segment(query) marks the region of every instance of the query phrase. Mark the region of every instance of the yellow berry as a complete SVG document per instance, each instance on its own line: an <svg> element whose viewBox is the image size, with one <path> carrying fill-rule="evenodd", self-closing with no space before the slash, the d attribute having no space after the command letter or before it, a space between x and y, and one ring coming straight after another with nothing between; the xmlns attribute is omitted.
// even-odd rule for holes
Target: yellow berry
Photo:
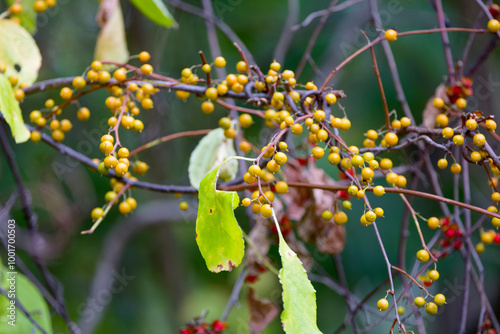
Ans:
<svg viewBox="0 0 500 334"><path fill-rule="evenodd" d="M465 109L467 104L467 101L463 98L458 98L455 103L458 108L461 109Z"/></svg>
<svg viewBox="0 0 500 334"><path fill-rule="evenodd" d="M443 128L441 127L446 127L448 125L449 121L448 117L444 114L438 114L436 117L436 124L437 126Z"/></svg>
<svg viewBox="0 0 500 334"><path fill-rule="evenodd" d="M438 312L438 308L436 304L432 302L430 302L426 304L425 309L426 313L430 315L433 315L437 313Z"/></svg>
<svg viewBox="0 0 500 334"><path fill-rule="evenodd" d="M430 257L428 252L426 250L422 249L418 251L416 256L418 261L424 263L428 261Z"/></svg>
<svg viewBox="0 0 500 334"><path fill-rule="evenodd" d="M461 168L460 164L456 163L454 163L450 168L451 172L454 174L459 174L461 172Z"/></svg>
<svg viewBox="0 0 500 334"><path fill-rule="evenodd" d="M385 134L384 138L388 146L393 146L397 145L397 144L399 140L398 136L393 132L389 132Z"/></svg>
<svg viewBox="0 0 500 334"><path fill-rule="evenodd" d="M467 129L473 131L471 130L475 130L477 128L477 124L476 120L472 119L468 119L465 124Z"/></svg>
<svg viewBox="0 0 500 334"><path fill-rule="evenodd" d="M448 165L448 160L447 162L446 158L441 158L443 159L439 159L437 164L439 169L445 169Z"/></svg>
<svg viewBox="0 0 500 334"><path fill-rule="evenodd" d="M91 215L92 220L96 221L97 220L103 216L104 212L103 208L97 207L92 210Z"/></svg>
<svg viewBox="0 0 500 334"><path fill-rule="evenodd" d="M496 127L497 127L497 125L495 121L491 119L489 119L485 121L485 128L489 131L495 131Z"/></svg>
<svg viewBox="0 0 500 334"><path fill-rule="evenodd" d="M314 148L313 146L312 153L313 157L317 159L321 159L324 155L324 151L321 147L315 146Z"/></svg>
<svg viewBox="0 0 500 334"><path fill-rule="evenodd" d="M334 223L338 225L344 225L348 220L348 218L345 212L341 211L334 214Z"/></svg>
<svg viewBox="0 0 500 334"><path fill-rule="evenodd" d="M72 90L68 87L63 87L60 92L60 94L61 98L65 100L69 100L72 96Z"/></svg>
<svg viewBox="0 0 500 334"><path fill-rule="evenodd" d="M179 204L179 208L183 211L184 211L188 210L189 206L189 204L185 201L181 201Z"/></svg>
<svg viewBox="0 0 500 334"><path fill-rule="evenodd" d="M219 68L222 68L226 66L226 60L224 59L225 58L220 56L216 58L214 62L214 65Z"/></svg>
<svg viewBox="0 0 500 334"><path fill-rule="evenodd" d="M436 217L432 217L427 220L428 227L431 229L435 229L439 227L439 219Z"/></svg>
<svg viewBox="0 0 500 334"><path fill-rule="evenodd" d="M444 106L444 100L442 98L436 97L435 99L434 97L433 103L434 107L438 108L439 109L443 108Z"/></svg>
<svg viewBox="0 0 500 334"><path fill-rule="evenodd" d="M414 300L414 305L419 308L425 305L425 299L422 297L416 297Z"/></svg>
<svg viewBox="0 0 500 334"><path fill-rule="evenodd" d="M378 299L377 305L377 309L378 307L379 311L384 311L389 307L389 303L387 299L383 298L379 300Z"/></svg>
<svg viewBox="0 0 500 334"><path fill-rule="evenodd" d="M492 19L488 21L487 27L489 31L489 32L493 33L497 33L500 29L500 23L499 21L495 19Z"/></svg>

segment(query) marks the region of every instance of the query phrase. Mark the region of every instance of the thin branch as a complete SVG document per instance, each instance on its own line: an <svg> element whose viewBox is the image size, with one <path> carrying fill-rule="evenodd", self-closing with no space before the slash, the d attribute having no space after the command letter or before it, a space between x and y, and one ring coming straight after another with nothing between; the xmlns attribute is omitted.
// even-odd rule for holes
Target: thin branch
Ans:
<svg viewBox="0 0 500 334"><path fill-rule="evenodd" d="M213 22L232 42L236 42L242 48L252 64L256 63L248 49L245 45L232 29L222 20L215 16L213 16L210 18ZM177 0L169 1L169 4L181 10L200 17L204 19L207 19L203 10L197 7L181 1Z"/></svg>
<svg viewBox="0 0 500 334"><path fill-rule="evenodd" d="M389 114L389 110L385 93L378 66L373 47L371 47L370 50L371 55L373 64L373 68L377 79L377 81L379 88L384 110L386 125L387 129L390 130L391 128L390 118ZM364 31L363 34L365 37L368 43L370 42L368 37Z"/></svg>
<svg viewBox="0 0 500 334"><path fill-rule="evenodd" d="M299 10L300 8L298 0L288 0L288 13L286 21L278 43L276 45L274 52L274 58L278 63L283 64L285 59L285 56L289 48L294 36L294 32L291 28L297 23L299 16Z"/></svg>
<svg viewBox="0 0 500 334"><path fill-rule="evenodd" d="M237 280L233 288L230 298L227 303L222 315L220 319L222 321L226 321L232 308L238 303L239 295L242 288L248 271L247 267L244 267L237 279Z"/></svg>
<svg viewBox="0 0 500 334"><path fill-rule="evenodd" d="M207 134L214 129L204 129L202 130L195 130L175 133L161 137L142 145L135 149L130 152L129 157L131 157L147 149L149 149L155 146L175 139L192 136L198 136Z"/></svg>
<svg viewBox="0 0 500 334"><path fill-rule="evenodd" d="M415 124L415 121L412 113L406 98L402 84L400 78L399 73L394 56L391 49L390 44L387 40L383 40L382 44L387 60L393 83L397 94L397 98L403 109L404 113L406 117L410 118L411 122ZM375 24L375 28L381 32L383 28L377 2L377 0L370 0L370 4L371 14Z"/></svg>
<svg viewBox="0 0 500 334"><path fill-rule="evenodd" d="M450 43L447 32L443 30L441 33L441 39L443 44L445 55L446 63L448 71L448 81L450 85L452 84L454 79L455 79L454 74L453 60L451 50ZM440 28L446 28L445 19L444 13L442 5L442 0L436 0L436 11L438 18L438 23Z"/></svg>
<svg viewBox="0 0 500 334"><path fill-rule="evenodd" d="M37 237L36 230L38 229L37 218L32 209L31 196L22 179L21 174L12 149L7 138L4 128L5 127L0 125L0 144L6 156L8 164L10 168L17 186L17 189L26 221L30 239L32 244L37 244ZM50 291L55 297L58 304L58 310L60 314L64 319L68 327L72 333L78 333L79 329L75 326L70 317L66 308L64 299L61 293L62 289L48 270L40 257L35 251L31 253L34 262L41 273Z"/></svg>
<svg viewBox="0 0 500 334"><path fill-rule="evenodd" d="M291 30L294 31L298 30L307 26L315 19L319 17L322 17L328 13L332 13L336 12L341 11L360 2L366 1L364 0L348 0L338 5L331 6L325 9L314 12L308 15L301 23L291 27Z"/></svg>
<svg viewBox="0 0 500 334"><path fill-rule="evenodd" d="M303 55L295 72L295 75L298 80L303 70L307 60L310 56L313 48L332 11L338 0L332 0L329 6L326 11L322 16L311 37L308 43Z"/></svg>

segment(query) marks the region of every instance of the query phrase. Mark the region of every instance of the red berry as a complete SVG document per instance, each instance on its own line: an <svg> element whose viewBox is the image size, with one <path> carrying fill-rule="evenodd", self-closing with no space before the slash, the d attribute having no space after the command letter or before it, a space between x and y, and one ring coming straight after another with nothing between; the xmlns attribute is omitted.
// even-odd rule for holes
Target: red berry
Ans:
<svg viewBox="0 0 500 334"><path fill-rule="evenodd" d="M185 328L186 329L181 329L180 332L180 334L191 334L191 331L189 329Z"/></svg>
<svg viewBox="0 0 500 334"><path fill-rule="evenodd" d="M349 199L350 197L348 193L346 192L348 191L342 190L338 192L340 198L343 199Z"/></svg>
<svg viewBox="0 0 500 334"><path fill-rule="evenodd" d="M258 277L257 275L247 275L247 278L246 276L245 281L249 283L253 283L257 281Z"/></svg>
<svg viewBox="0 0 500 334"><path fill-rule="evenodd" d="M500 233L496 233L494 238L493 241L494 243L499 244L500 242Z"/></svg>
<svg viewBox="0 0 500 334"><path fill-rule="evenodd" d="M219 320L215 320L212 325L212 329L219 332L224 330L225 328L226 330L227 325L226 323Z"/></svg>
<svg viewBox="0 0 500 334"><path fill-rule="evenodd" d="M455 250L461 249L459 248L461 247L463 243L462 241L458 241L456 242L455 242L454 246L453 246Z"/></svg>
<svg viewBox="0 0 500 334"><path fill-rule="evenodd" d="M455 232L454 229L450 228L448 228L445 232L446 237L451 238L455 236Z"/></svg>

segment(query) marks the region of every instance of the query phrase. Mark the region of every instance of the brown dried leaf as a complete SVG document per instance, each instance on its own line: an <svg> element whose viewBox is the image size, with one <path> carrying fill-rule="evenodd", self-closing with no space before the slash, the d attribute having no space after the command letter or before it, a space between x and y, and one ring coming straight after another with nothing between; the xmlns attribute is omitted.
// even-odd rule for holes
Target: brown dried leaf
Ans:
<svg viewBox="0 0 500 334"><path fill-rule="evenodd" d="M94 59L98 60L111 61L122 63L127 61L129 56L125 35L125 31L122 12L120 4L118 0L103 0L100 5L96 20L101 29L96 41L96 45L94 53Z"/></svg>
<svg viewBox="0 0 500 334"><path fill-rule="evenodd" d="M322 253L333 254L337 254L343 251L345 243L345 230L344 226L339 226L330 221L323 220L315 205L311 205L308 209L302 220L298 224L297 230L299 235L304 241L309 242L317 246L318 250Z"/></svg>
<svg viewBox="0 0 500 334"><path fill-rule="evenodd" d="M288 193L282 195L281 197L286 205L287 207L286 213L289 219L297 221L301 219L305 212L307 207L312 199L312 191L308 189L291 187ZM305 172L305 168L299 165L298 163L290 162L284 172L286 177L287 181L292 182L302 182L306 179L307 175Z"/></svg>
<svg viewBox="0 0 500 334"><path fill-rule="evenodd" d="M434 96L429 99L423 112L423 125L428 128L431 129L435 128L435 124L436 116L441 113L441 110L433 106L433 100L437 97L442 98L445 103L449 103L449 99L446 93L446 86L443 84L441 84L436 88Z"/></svg>
<svg viewBox="0 0 500 334"><path fill-rule="evenodd" d="M286 236L286 242L291 249L295 252L302 263L303 266L306 271L308 271L312 268L314 264L314 260L310 253L303 243L299 240L296 237L294 233L290 233L290 234Z"/></svg>
<svg viewBox="0 0 500 334"><path fill-rule="evenodd" d="M251 334L261 334L279 313L279 309L277 305L273 302L267 299L260 299L256 296L253 288L249 287L248 292L247 298L247 302L249 306L250 311L249 328Z"/></svg>
<svg viewBox="0 0 500 334"><path fill-rule="evenodd" d="M299 220L297 230L298 234L304 241L309 242L317 246L318 250L323 253L334 254L338 254L343 250L345 242L345 228L342 226L336 226L333 222L323 220L321 216L323 211L331 209L336 199L336 195L332 192L319 189L312 190L314 203L308 206L301 219ZM307 181L311 183L317 184L336 185L335 181L332 179L321 169L312 166L307 169Z"/></svg>

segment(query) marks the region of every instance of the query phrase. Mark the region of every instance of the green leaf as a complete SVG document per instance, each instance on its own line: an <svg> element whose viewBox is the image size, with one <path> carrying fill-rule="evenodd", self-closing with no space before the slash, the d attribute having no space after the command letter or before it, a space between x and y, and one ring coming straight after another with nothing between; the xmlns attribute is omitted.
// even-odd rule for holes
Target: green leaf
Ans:
<svg viewBox="0 0 500 334"><path fill-rule="evenodd" d="M138 9L149 19L153 22L157 24L168 28L172 27L176 28L178 26L174 19L163 2L162 0L130 0L131 3Z"/></svg>
<svg viewBox="0 0 500 334"><path fill-rule="evenodd" d="M242 232L235 218L233 210L239 205L239 197L236 192L218 191L216 189L217 174L219 170L220 166L215 168L209 173L204 178L201 182L199 190L199 201L198 214L196 222L196 241L209 270L216 273L225 270L230 271L241 263L244 255L244 244Z"/></svg>
<svg viewBox="0 0 500 334"><path fill-rule="evenodd" d="M22 12L16 16L20 18L21 26L25 28L30 34L34 35L37 31L36 20L37 15L34 9L34 4L36 0L24 0L21 2L22 6ZM8 7L17 1L15 0L7 0Z"/></svg>
<svg viewBox="0 0 500 334"><path fill-rule="evenodd" d="M22 274L16 272L15 276L15 294L16 303L21 303L28 312L47 333L53 333L50 314L49 310L42 296L36 287ZM5 296L0 294L0 333L21 334L29 333L38 334L43 333L34 327L31 321L20 311L19 307L16 307L15 314L15 327L7 323L12 320L8 317L9 313L8 307L10 307L10 300ZM12 276L4 266L0 262L0 285L10 294L10 286L9 282L14 282L14 281L8 281Z"/></svg>
<svg viewBox="0 0 500 334"><path fill-rule="evenodd" d="M36 80L41 63L41 57L40 52L32 36L21 26L9 20L1 19L0 22L0 63L6 64L6 76L17 75L19 79L19 83L26 83L31 84Z"/></svg>
<svg viewBox="0 0 500 334"><path fill-rule="evenodd" d="M279 274L280 281L283 289L283 303L284 309L281 315L281 319L284 329L287 334L300 334L304 333L313 334L322 334L318 328L316 322L316 298L315 291L300 260L287 244L280 232L279 234L279 251L283 266Z"/></svg>
<svg viewBox="0 0 500 334"><path fill-rule="evenodd" d="M122 63L127 62L129 55L125 34L125 29L121 7L119 1L102 1L97 16L97 21L101 29L96 41L96 44L94 54L94 59L98 60Z"/></svg>
<svg viewBox="0 0 500 334"><path fill-rule="evenodd" d="M26 127L24 123L19 103L15 98L13 89L6 75L0 73L0 111L6 120L10 128L16 143L22 143L27 141L30 137L30 131Z"/></svg>
<svg viewBox="0 0 500 334"><path fill-rule="evenodd" d="M200 187L200 183L207 173L217 166L218 166L229 157L236 156L236 152L234 148L234 140L226 138L225 139L224 132L221 128L217 128L202 138L197 146L193 151L191 155L188 170L189 178L192 186L197 189ZM232 159L222 165L219 173L219 177L226 181L234 179L238 171L238 164L236 160Z"/></svg>

